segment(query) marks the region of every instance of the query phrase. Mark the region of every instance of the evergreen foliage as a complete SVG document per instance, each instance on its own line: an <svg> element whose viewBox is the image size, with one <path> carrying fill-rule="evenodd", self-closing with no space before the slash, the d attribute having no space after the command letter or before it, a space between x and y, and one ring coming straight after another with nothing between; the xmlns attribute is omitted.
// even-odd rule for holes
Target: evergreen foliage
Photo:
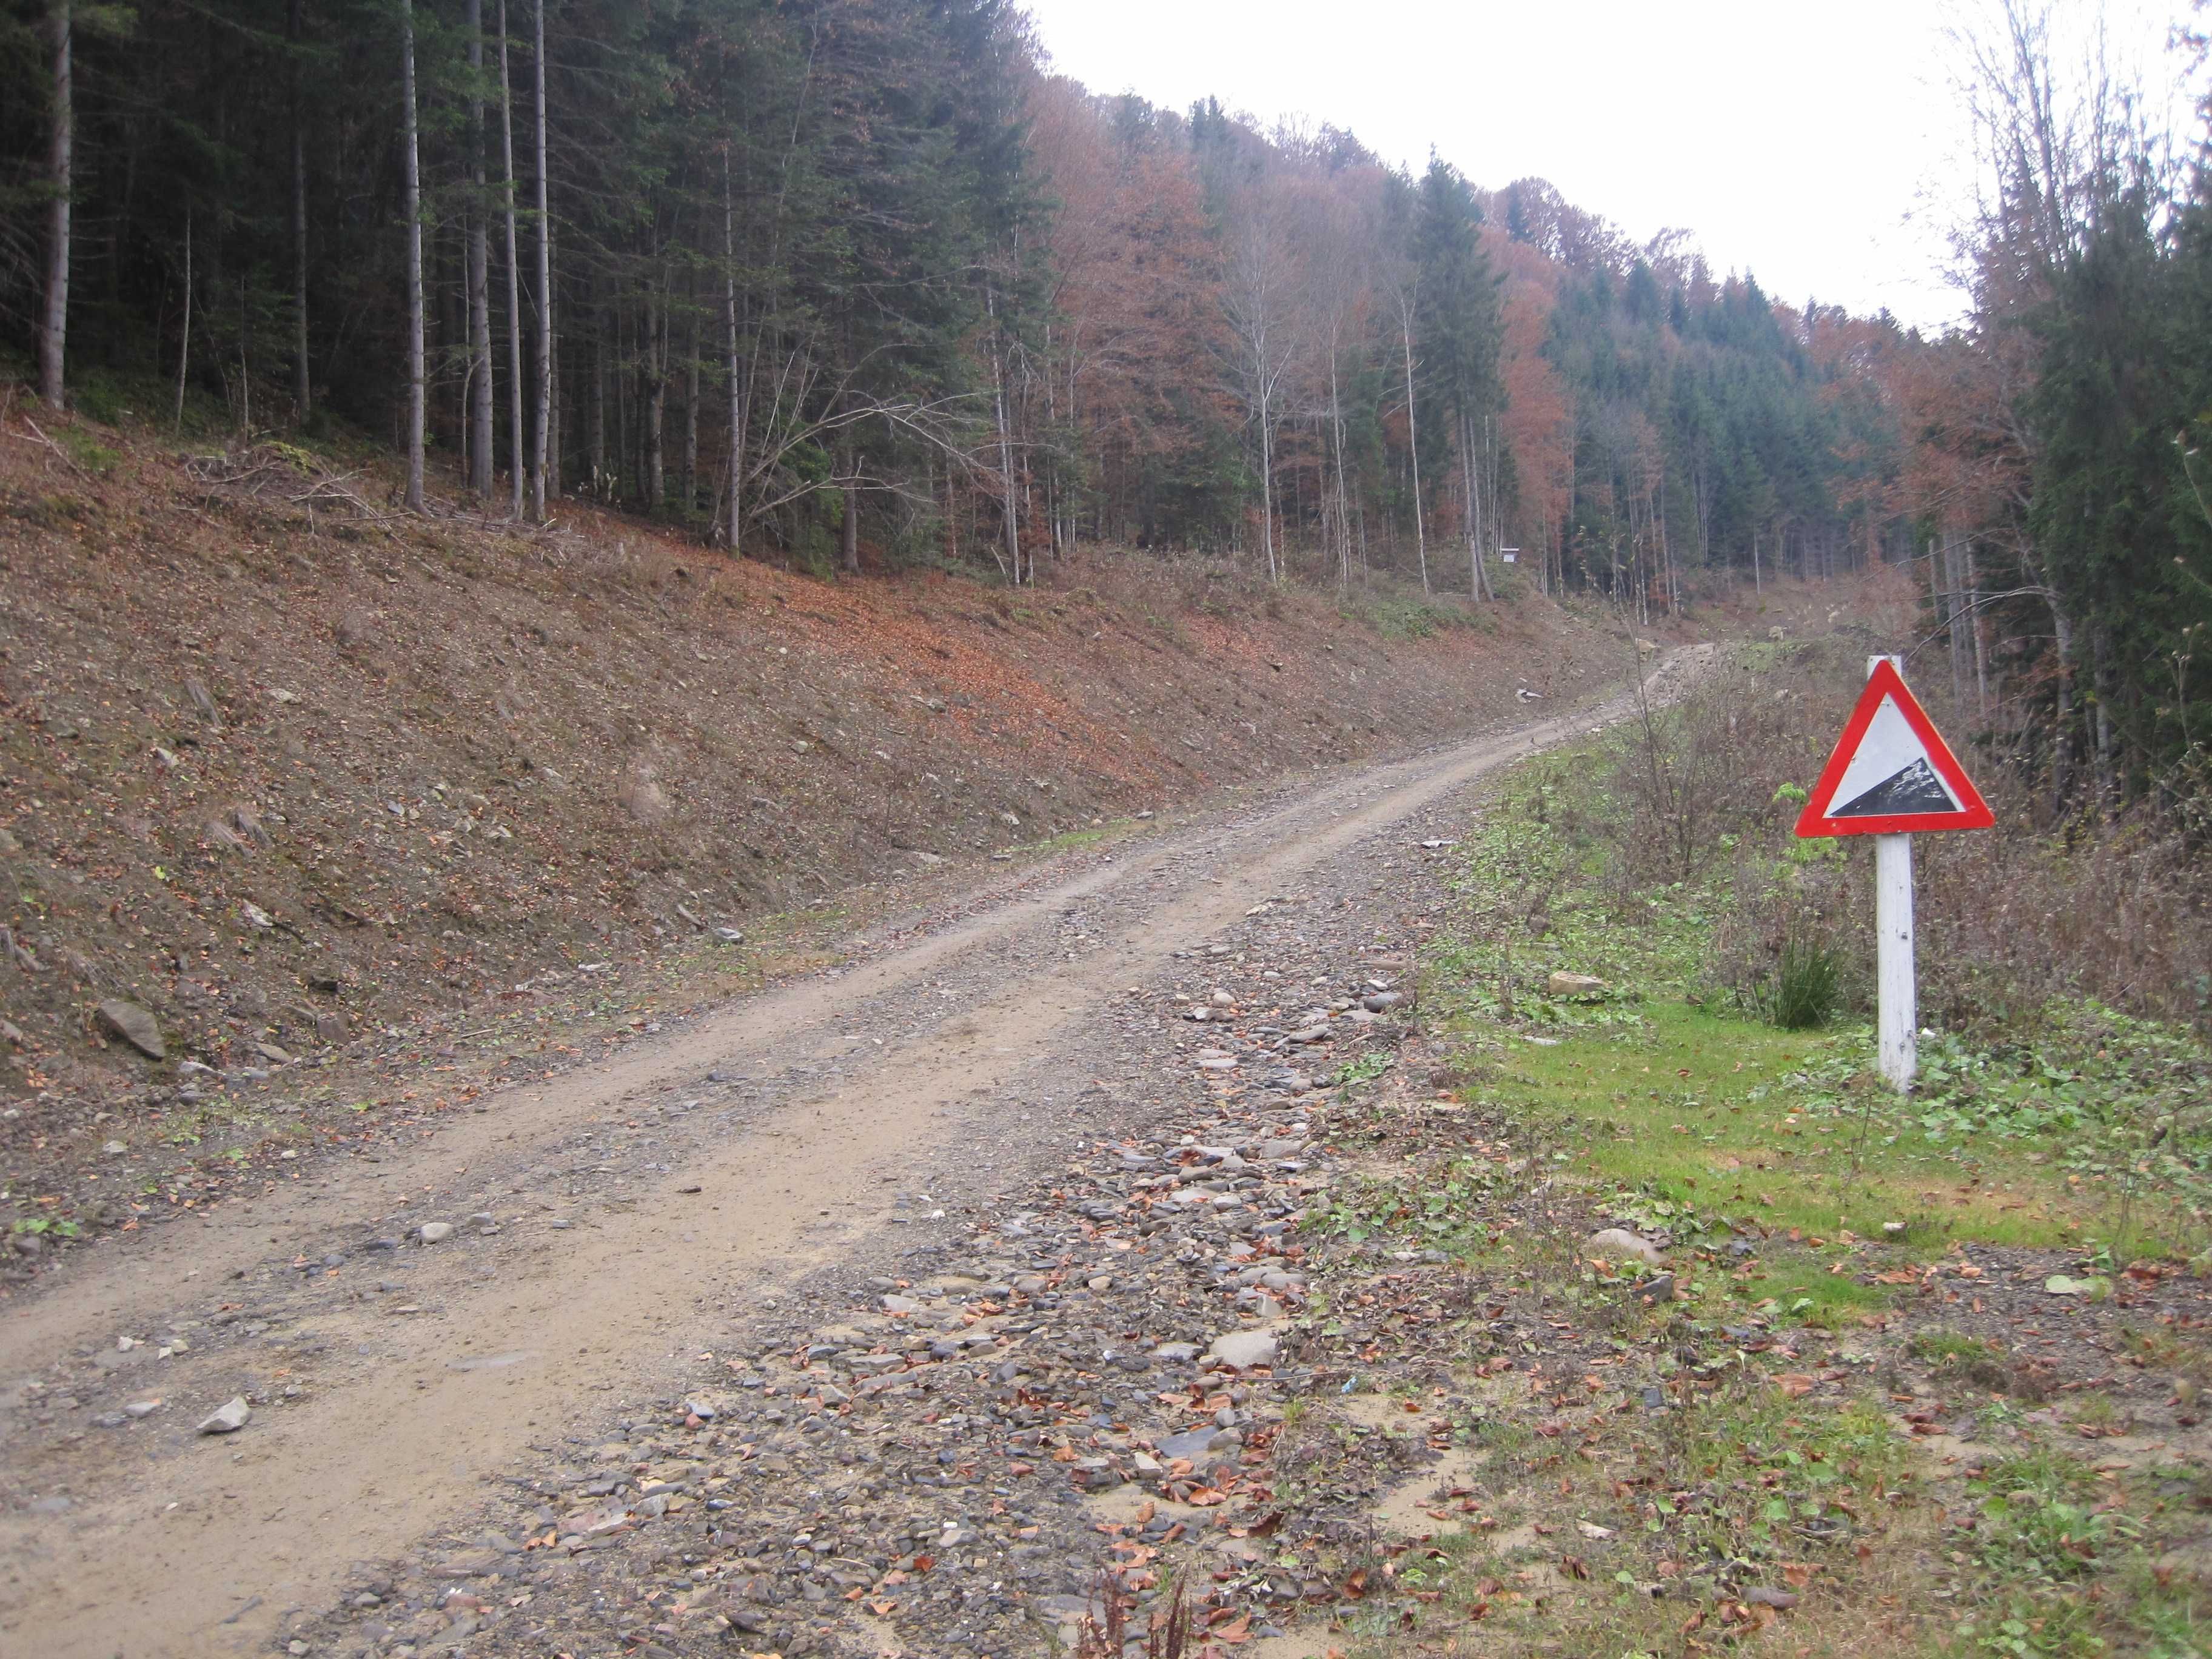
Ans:
<svg viewBox="0 0 2212 1659"><path fill-rule="evenodd" d="M1180 114L1047 76L1010 0L544 0L544 63L534 54L540 0L416 0L411 8L422 180L427 439L436 477L507 498L515 457L546 453L544 487L659 518L732 548L824 568L876 559L990 558L1011 579L1085 538L1226 552L1339 577L1381 564L1488 592L1499 546L1518 545L1539 583L1595 586L1640 607L1680 605L1707 569L1829 568L1911 544L1895 495L1899 430L1864 361L1820 351L1820 331L1875 325L1772 306L1750 281L1715 282L1676 234L1640 248L1532 179L1492 197L1439 158L1416 176L1389 168L1341 130L1262 131L1210 99ZM336 419L402 446L409 399L399 0L143 0L76 5L68 374L80 404L157 419L191 391L246 431ZM52 1L16 4L0 28L0 314L9 350L33 341L44 311ZM535 133L544 115L547 225L538 224ZM550 319L550 392L539 416L540 323Z"/></svg>

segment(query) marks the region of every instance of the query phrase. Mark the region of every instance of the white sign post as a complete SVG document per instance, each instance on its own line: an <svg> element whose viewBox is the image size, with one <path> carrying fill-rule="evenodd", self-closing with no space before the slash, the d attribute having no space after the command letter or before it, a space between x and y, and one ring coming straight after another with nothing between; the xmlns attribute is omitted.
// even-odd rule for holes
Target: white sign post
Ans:
<svg viewBox="0 0 2212 1659"><path fill-rule="evenodd" d="M1994 815L1901 678L1901 659L1879 655L1869 659L1868 684L1809 797L1795 830L1800 837L1872 835L1875 846L1879 1064L1884 1078L1899 1091L1910 1090L1916 1076L1917 1029L1911 836L1915 831L1987 828Z"/></svg>
<svg viewBox="0 0 2212 1659"><path fill-rule="evenodd" d="M1875 836L1875 852L1879 1058L1883 1077L1899 1091L1910 1089L1917 1073L1917 976L1914 939L1912 839L1910 832Z"/></svg>

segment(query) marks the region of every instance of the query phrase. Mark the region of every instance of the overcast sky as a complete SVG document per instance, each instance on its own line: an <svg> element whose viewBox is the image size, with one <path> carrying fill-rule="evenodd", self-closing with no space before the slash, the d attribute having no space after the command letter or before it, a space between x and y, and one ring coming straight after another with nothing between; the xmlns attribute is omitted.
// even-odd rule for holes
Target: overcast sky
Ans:
<svg viewBox="0 0 2212 1659"><path fill-rule="evenodd" d="M1289 115L1346 127L1387 161L1421 166L1431 146L1486 189L1536 174L1642 241L1668 226L1691 229L1717 273L1749 269L1776 297L1891 311L1906 322L1937 325L1957 314L1956 294L1946 283L1948 228L1970 162L1969 133L1958 109L1946 29L1961 0L1861 0L1849 7L1754 0L1582 0L1574 6L1419 0L1026 0L1054 68L1105 94L1129 91L1179 110L1207 94L1268 124ZM2112 44L2162 95L2173 87L2178 67L2163 49L2167 27L2188 0L2110 0ZM2077 17L2094 10L2094 0L2061 0Z"/></svg>

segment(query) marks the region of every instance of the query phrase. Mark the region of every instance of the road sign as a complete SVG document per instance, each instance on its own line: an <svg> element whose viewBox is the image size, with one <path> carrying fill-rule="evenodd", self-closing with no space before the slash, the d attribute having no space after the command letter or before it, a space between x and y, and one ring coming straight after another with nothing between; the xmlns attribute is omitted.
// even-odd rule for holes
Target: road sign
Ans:
<svg viewBox="0 0 2212 1659"><path fill-rule="evenodd" d="M1911 831L1988 828L1994 815L1902 679L1897 658L1869 658L1868 682L1796 823L1796 835L1805 838L1871 834L1875 837L1879 1059L1883 1075L1898 1090L1910 1089L1917 1072L1917 1013Z"/></svg>
<svg viewBox="0 0 2212 1659"><path fill-rule="evenodd" d="M1808 837L1988 828L1994 815L1888 658L1875 659L1869 680L1797 822L1796 835Z"/></svg>

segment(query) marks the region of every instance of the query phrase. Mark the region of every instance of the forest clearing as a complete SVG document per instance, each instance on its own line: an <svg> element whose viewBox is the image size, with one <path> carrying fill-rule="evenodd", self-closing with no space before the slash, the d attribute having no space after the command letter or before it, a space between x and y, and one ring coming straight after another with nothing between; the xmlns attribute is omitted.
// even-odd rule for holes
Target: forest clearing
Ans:
<svg viewBox="0 0 2212 1659"><path fill-rule="evenodd" d="M0 25L0 1650L54 1659L1230 1659L2212 1657L2212 704L2202 658L2212 614L2212 46L2199 1L1876 0L1850 39L1784 10L1749 28L1384 3L1384 29L1328 32L1337 119L1306 115L1301 3L1032 0L21 0Z"/></svg>

